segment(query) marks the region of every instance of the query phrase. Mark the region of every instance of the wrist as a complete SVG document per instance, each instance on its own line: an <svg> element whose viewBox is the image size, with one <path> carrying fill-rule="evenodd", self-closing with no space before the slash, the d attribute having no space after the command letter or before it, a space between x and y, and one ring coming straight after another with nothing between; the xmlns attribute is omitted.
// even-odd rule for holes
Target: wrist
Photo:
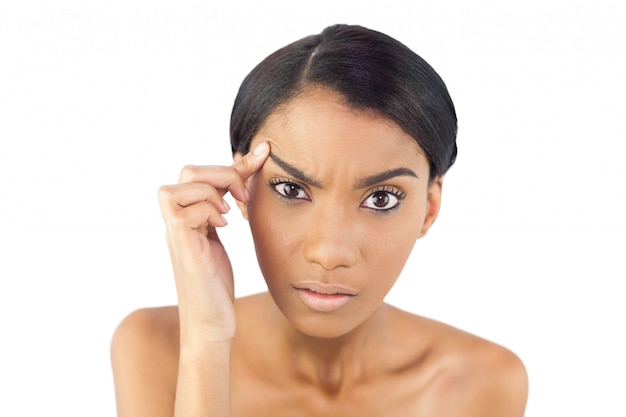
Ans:
<svg viewBox="0 0 626 417"><path fill-rule="evenodd" d="M216 363L221 363L228 364L230 360L231 342L220 342L201 340L193 340L195 341L181 339L180 348L180 364L187 363L197 366L204 363L210 367L214 367Z"/></svg>
<svg viewBox="0 0 626 417"><path fill-rule="evenodd" d="M179 314L180 336L181 345L184 343L191 346L202 345L206 343L218 345L225 344L229 345L235 336L236 324L234 319L228 320L221 320L213 318L206 318L199 314L194 314L179 307Z"/></svg>
<svg viewBox="0 0 626 417"><path fill-rule="evenodd" d="M232 337L218 330L208 329L198 329L191 331L186 331L181 328L180 337L180 342L181 354L183 351L192 353L195 352L200 352L208 350L212 350L217 352L225 350L230 351L232 343Z"/></svg>

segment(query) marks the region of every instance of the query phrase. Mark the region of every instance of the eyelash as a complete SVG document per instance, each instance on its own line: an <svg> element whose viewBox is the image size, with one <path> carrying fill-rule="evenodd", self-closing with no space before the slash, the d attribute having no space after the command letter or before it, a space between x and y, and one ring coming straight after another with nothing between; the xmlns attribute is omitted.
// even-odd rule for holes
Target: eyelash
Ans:
<svg viewBox="0 0 626 417"><path fill-rule="evenodd" d="M385 185L374 188L363 201L360 206L367 209L371 210L379 214L385 214L390 212L396 209L400 206L402 200L406 197L406 193L400 189L392 186ZM383 193L396 199L395 205L387 208L375 208L364 206L364 203L378 193Z"/></svg>
<svg viewBox="0 0 626 417"><path fill-rule="evenodd" d="M361 202L360 207L367 209L376 213L377 214L385 214L397 209L400 205L400 201L406 197L406 193L398 188L386 185L379 186L372 190L365 199ZM278 197L290 202L297 202L298 200L311 201L311 199L306 190L306 187L294 180L282 177L277 177L269 179L268 184L272 190ZM365 202L373 197L378 193L383 193L396 199L397 200L393 206L386 208L375 208L366 206ZM298 194L304 193L305 197L290 197L277 189L280 186L291 186L295 190L299 190Z"/></svg>
<svg viewBox="0 0 626 417"><path fill-rule="evenodd" d="M277 177L275 178L271 178L268 183L272 190L277 196L290 202L296 202L300 200L310 201L311 200L304 186L300 185L299 183L294 180L282 177ZM297 188L306 195L306 198L290 197L284 194L278 190L278 185L298 187Z"/></svg>

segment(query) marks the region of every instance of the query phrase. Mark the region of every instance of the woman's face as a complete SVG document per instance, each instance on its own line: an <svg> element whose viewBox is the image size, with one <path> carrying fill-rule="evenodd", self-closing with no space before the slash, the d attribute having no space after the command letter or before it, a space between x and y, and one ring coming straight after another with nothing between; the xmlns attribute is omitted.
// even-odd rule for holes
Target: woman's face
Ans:
<svg viewBox="0 0 626 417"><path fill-rule="evenodd" d="M271 156L264 165L249 181L251 197L246 209L261 269L275 303L295 327L303 333L319 337L336 337L347 333L363 323L378 309L402 270L416 240L425 234L437 215L440 203L441 183L439 178L429 184L429 164L418 144L395 123L370 111L353 110L344 105L340 96L332 91L320 88L302 94L272 113L251 144L251 149L264 140L271 144Z"/></svg>

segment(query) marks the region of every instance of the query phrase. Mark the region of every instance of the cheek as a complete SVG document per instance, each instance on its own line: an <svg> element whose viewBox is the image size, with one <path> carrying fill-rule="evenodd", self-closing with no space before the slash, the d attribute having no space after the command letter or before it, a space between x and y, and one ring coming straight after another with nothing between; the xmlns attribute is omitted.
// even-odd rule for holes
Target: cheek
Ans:
<svg viewBox="0 0 626 417"><path fill-rule="evenodd" d="M373 286L378 287L380 292L379 296L391 288L401 273L407 261L420 234L425 215L424 207L416 201L407 204L397 213L387 218L370 219L365 225L365 231L363 251L365 264Z"/></svg>
<svg viewBox="0 0 626 417"><path fill-rule="evenodd" d="M265 184L261 180L252 182L249 186L251 197L247 207L248 219L254 242L258 263L269 286L269 277L275 277L283 275L289 259L293 259L298 232L296 227L291 223L287 217L280 212L275 199L266 188Z"/></svg>
<svg viewBox="0 0 626 417"><path fill-rule="evenodd" d="M284 265L284 259L286 259L286 249L288 245L285 234L281 230L281 225L276 222L270 211L263 215L261 211L253 210L249 214L249 221L258 261L262 271L266 277L272 275Z"/></svg>
<svg viewBox="0 0 626 417"><path fill-rule="evenodd" d="M372 273L372 281L377 285L384 287L382 290L387 291L395 282L402 271L417 239L418 229L415 225L405 221L400 221L378 231L377 236L367 247L366 257L368 266Z"/></svg>

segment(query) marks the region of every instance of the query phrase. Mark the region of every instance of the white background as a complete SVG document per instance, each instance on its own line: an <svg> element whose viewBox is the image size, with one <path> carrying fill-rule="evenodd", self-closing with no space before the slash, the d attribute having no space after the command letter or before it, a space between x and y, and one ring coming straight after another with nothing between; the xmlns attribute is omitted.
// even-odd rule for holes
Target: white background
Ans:
<svg viewBox="0 0 626 417"><path fill-rule="evenodd" d="M433 317L505 345L522 357L531 377L527 416L626 416L625 390L624 291L625 179L626 15L618 1L520 2L490 1L398 1L236 2L134 0L6 1L0 7L0 374L2 415L113 416L114 398L109 361L109 340L118 322L135 308L175 303L176 298L156 195L159 185L175 182L183 164L230 164L228 120L239 82L255 64L278 47L335 23L355 23L383 31L405 43L432 64L447 83L459 114L459 159L445 180L443 213L429 235L418 244L389 301L412 312ZM238 296L264 290L244 221L234 212L223 235L236 267Z"/></svg>

